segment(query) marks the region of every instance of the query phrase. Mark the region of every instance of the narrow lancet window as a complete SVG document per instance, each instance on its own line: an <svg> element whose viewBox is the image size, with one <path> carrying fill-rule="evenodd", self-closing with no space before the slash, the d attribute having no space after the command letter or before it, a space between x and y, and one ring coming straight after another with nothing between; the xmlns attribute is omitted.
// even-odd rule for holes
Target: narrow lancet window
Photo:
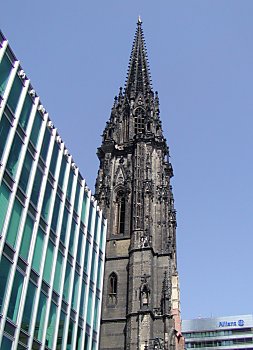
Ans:
<svg viewBox="0 0 253 350"><path fill-rule="evenodd" d="M135 134L144 133L144 111L141 109L137 109L135 113L135 119L134 117L135 127Z"/></svg>
<svg viewBox="0 0 253 350"><path fill-rule="evenodd" d="M116 216L117 214L116 221L116 233L119 234L124 234L125 226L125 206L126 206L125 202L125 198L124 193L120 191L117 195L117 205Z"/></svg>
<svg viewBox="0 0 253 350"><path fill-rule="evenodd" d="M117 290L118 286L117 285L118 281L117 280L117 276L114 272L110 274L108 282L108 298L109 304L114 305L117 303Z"/></svg>

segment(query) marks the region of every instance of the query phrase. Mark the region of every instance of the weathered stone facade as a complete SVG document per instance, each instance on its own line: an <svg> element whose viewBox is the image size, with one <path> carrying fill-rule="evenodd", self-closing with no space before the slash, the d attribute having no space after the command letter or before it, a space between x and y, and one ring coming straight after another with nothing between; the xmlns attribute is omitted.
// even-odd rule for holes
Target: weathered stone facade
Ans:
<svg viewBox="0 0 253 350"><path fill-rule="evenodd" d="M108 220L108 227L101 327L101 336L100 349L128 350L137 349L177 349L180 343L179 289L176 261L176 213L170 180L173 175L172 167L169 161L169 150L163 135L159 113L159 105L158 94L153 92L150 77L141 21L139 19L131 54L125 90L120 89L119 95L115 99L110 118L103 133L103 140L98 152L100 163L96 185L96 197Z"/></svg>

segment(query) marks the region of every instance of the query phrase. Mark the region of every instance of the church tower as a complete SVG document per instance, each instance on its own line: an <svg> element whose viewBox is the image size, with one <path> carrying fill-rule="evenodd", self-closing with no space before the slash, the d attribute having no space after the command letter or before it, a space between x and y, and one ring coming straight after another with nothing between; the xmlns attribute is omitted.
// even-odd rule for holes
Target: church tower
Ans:
<svg viewBox="0 0 253 350"><path fill-rule="evenodd" d="M158 94L153 92L141 20L139 17L130 59L125 89L120 88L119 94L115 98L110 117L102 136L102 146L97 150L100 163L96 184L96 197L108 220L108 226L102 312L100 350L112 349L117 350L179 349L181 342L179 304L179 292L176 253L176 213L170 180L173 175L173 170L169 160L169 150L162 131L160 116Z"/></svg>

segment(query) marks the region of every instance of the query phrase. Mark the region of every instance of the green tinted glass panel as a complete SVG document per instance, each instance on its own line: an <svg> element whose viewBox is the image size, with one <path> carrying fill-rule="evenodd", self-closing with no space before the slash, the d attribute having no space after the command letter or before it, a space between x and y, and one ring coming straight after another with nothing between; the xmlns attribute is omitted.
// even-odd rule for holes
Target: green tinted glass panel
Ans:
<svg viewBox="0 0 253 350"><path fill-rule="evenodd" d="M46 128L44 136L42 145L41 152L40 154L43 160L46 161L48 151L49 147L50 140L51 134L48 128Z"/></svg>
<svg viewBox="0 0 253 350"><path fill-rule="evenodd" d="M65 329L66 323L65 325L66 318L66 314L62 311L61 311L59 324L58 329L58 334L57 339L56 350L62 350L63 339L66 332L65 333Z"/></svg>
<svg viewBox="0 0 253 350"><path fill-rule="evenodd" d="M59 147L57 143L55 141L54 146L52 156L50 163L50 170L53 175L55 175L55 173L57 162L59 151Z"/></svg>
<svg viewBox="0 0 253 350"><path fill-rule="evenodd" d="M11 340L5 336L4 335L2 341L1 346L1 350L10 350L12 347L12 340Z"/></svg>
<svg viewBox="0 0 253 350"><path fill-rule="evenodd" d="M31 172L32 167L33 163L33 158L29 151L27 151L23 165L21 175L19 181L19 185L24 192L26 193L28 183Z"/></svg>
<svg viewBox="0 0 253 350"><path fill-rule="evenodd" d="M68 183L67 190L67 197L69 201L71 198L72 189L74 174L72 170L70 170Z"/></svg>
<svg viewBox="0 0 253 350"><path fill-rule="evenodd" d="M54 251L54 247L55 247L53 243L49 240L46 254L46 258L44 267L43 278L49 285L50 283L50 279L52 271L52 263Z"/></svg>
<svg viewBox="0 0 253 350"><path fill-rule="evenodd" d="M20 252L20 257L21 255L23 259L27 260L31 244L32 235L34 224L34 220L28 215L27 214L26 222L24 227L21 245Z"/></svg>
<svg viewBox="0 0 253 350"><path fill-rule="evenodd" d="M29 119L30 114L32 109L33 103L31 98L30 95L26 95L24 103L20 114L19 121L20 125L22 126L24 130L26 130Z"/></svg>
<svg viewBox="0 0 253 350"><path fill-rule="evenodd" d="M92 253L92 257L91 268L90 277L91 281L95 282L95 265L96 257L97 253L96 255L96 251L93 247Z"/></svg>
<svg viewBox="0 0 253 350"><path fill-rule="evenodd" d="M62 278L62 273L63 261L63 257L62 253L58 250L57 260L56 264L56 268L54 278L53 286L54 290L58 293L60 293L60 286Z"/></svg>
<svg viewBox="0 0 253 350"><path fill-rule="evenodd" d="M0 64L0 95L2 95L3 96L6 86L7 85L11 70L12 70L12 65L10 61L7 56L8 55L4 55L2 60Z"/></svg>
<svg viewBox="0 0 253 350"><path fill-rule="evenodd" d="M7 185L3 182L2 183L0 187L0 209L1 207L0 214L0 235L1 235L5 219L9 202L10 193L11 193Z"/></svg>
<svg viewBox="0 0 253 350"><path fill-rule="evenodd" d="M68 223L69 213L67 209L66 208L65 206L64 211L63 217L61 230L60 237L61 240L64 244L65 242L66 234Z"/></svg>
<svg viewBox="0 0 253 350"><path fill-rule="evenodd" d="M81 327L78 326L78 330L77 334L76 345L75 349L78 350L82 350L82 346L81 348L82 343L82 339L83 329L82 331Z"/></svg>
<svg viewBox="0 0 253 350"><path fill-rule="evenodd" d="M44 241L45 235L40 226L37 233L35 245L33 258L32 263L32 268L38 273L40 272L40 268L42 255L43 251Z"/></svg>
<svg viewBox="0 0 253 350"><path fill-rule="evenodd" d="M55 330L56 317L57 307L52 301L51 306L49 316L48 324L46 334L46 345L51 349L52 349L54 337L56 329Z"/></svg>
<svg viewBox="0 0 253 350"><path fill-rule="evenodd" d="M91 326L91 321L93 312L92 305L93 293L91 289L89 289L88 303L87 312L86 320L88 325Z"/></svg>
<svg viewBox="0 0 253 350"><path fill-rule="evenodd" d="M72 220L71 230L70 235L69 247L69 251L73 256L73 248L76 234L76 230L77 226L74 220Z"/></svg>
<svg viewBox="0 0 253 350"><path fill-rule="evenodd" d="M23 144L18 134L15 134L11 149L9 155L6 167L12 176L15 178L16 173L20 156L21 150Z"/></svg>
<svg viewBox="0 0 253 350"><path fill-rule="evenodd" d="M105 226L102 218L101 227L100 242L100 248L102 251L103 247L106 233L105 232Z"/></svg>
<svg viewBox="0 0 253 350"><path fill-rule="evenodd" d="M84 350L86 350L90 349L90 337L86 332L85 337Z"/></svg>
<svg viewBox="0 0 253 350"><path fill-rule="evenodd" d="M91 232L93 221L93 217L95 213L95 209L92 204L91 202L89 210L88 226L88 230L91 234Z"/></svg>
<svg viewBox="0 0 253 350"><path fill-rule="evenodd" d="M8 105L13 112L14 114L15 112L19 99L23 86L21 81L19 77L16 74L10 93L7 102Z"/></svg>
<svg viewBox="0 0 253 350"><path fill-rule="evenodd" d="M82 288L81 292L80 307L80 314L83 318L84 316L84 303L86 292L87 286L84 280L82 280Z"/></svg>
<svg viewBox="0 0 253 350"><path fill-rule="evenodd" d="M45 320L46 308L47 298L41 291L40 298L37 313L36 321L35 326L34 337L38 339L40 342L42 339L43 331L45 326L44 322Z"/></svg>
<svg viewBox="0 0 253 350"><path fill-rule="evenodd" d="M73 332L74 324L72 320L70 319L68 332L67 345L66 349L69 350L73 349L72 348L72 345L74 333Z"/></svg>
<svg viewBox="0 0 253 350"><path fill-rule="evenodd" d="M79 289L80 277L77 272L75 272L74 283L72 298L72 300L71 307L76 310L77 310L77 301Z"/></svg>
<svg viewBox="0 0 253 350"><path fill-rule="evenodd" d="M56 232L57 231L57 227L59 219L60 208L61 202L60 197L57 195L56 194L54 207L53 211L53 215L51 224L51 228Z"/></svg>
<svg viewBox="0 0 253 350"><path fill-rule="evenodd" d="M102 266L102 261L99 257L98 261L98 265L97 276L97 289L101 289L101 282Z"/></svg>
<svg viewBox="0 0 253 350"><path fill-rule="evenodd" d="M82 222L85 223L86 210L87 202L88 199L85 193L84 196L82 204L81 217Z"/></svg>
<svg viewBox="0 0 253 350"><path fill-rule="evenodd" d="M31 315L33 315L34 311L34 306L35 298L37 287L30 281L29 281L27 293L25 300L25 304L23 314L21 325L21 328L27 332L28 333L30 332L31 320L32 320Z"/></svg>
<svg viewBox="0 0 253 350"><path fill-rule="evenodd" d="M63 156L62 160L60 172L58 184L60 187L61 188L63 187L65 175L67 164L66 158L64 157Z"/></svg>
<svg viewBox="0 0 253 350"><path fill-rule="evenodd" d="M99 224L99 217L98 213L96 213L95 226L94 234L94 238L95 242L97 242L98 232L99 227L100 229Z"/></svg>
<svg viewBox="0 0 253 350"><path fill-rule="evenodd" d="M87 239L86 244L85 250L84 265L84 270L86 273L87 275L88 271L88 265L89 261L90 249L91 245L89 241Z"/></svg>
<svg viewBox="0 0 253 350"><path fill-rule="evenodd" d="M99 305L99 301L100 301L96 296L95 301L94 317L93 320L93 331L94 329L97 333L98 328L97 330L98 326L98 319Z"/></svg>
<svg viewBox="0 0 253 350"><path fill-rule="evenodd" d="M51 202L52 196L52 192L53 190L51 185L50 182L47 182L46 188L43 201L42 209L41 214L47 222L49 213Z"/></svg>
<svg viewBox="0 0 253 350"><path fill-rule="evenodd" d="M12 265L10 261L3 255L0 263L0 282L1 280L0 287L0 314L2 311L6 290L8 283L9 273Z"/></svg>
<svg viewBox="0 0 253 350"><path fill-rule="evenodd" d="M63 293L63 297L67 302L68 300L69 294L69 290L71 274L71 266L69 262L67 262L65 277L64 284Z"/></svg>
<svg viewBox="0 0 253 350"><path fill-rule="evenodd" d="M7 314L8 318L12 320L15 324L17 319L19 308L23 285L24 277L17 269L16 271L13 283L11 295L10 299L9 306Z"/></svg>
<svg viewBox="0 0 253 350"><path fill-rule="evenodd" d="M37 206L40 190L41 185L43 176L42 170L41 172L40 168L37 168L35 177L32 190L31 196L31 200L35 206Z"/></svg>
<svg viewBox="0 0 253 350"><path fill-rule="evenodd" d="M15 247L17 237L20 223L22 212L23 207L22 206L20 202L16 199L15 199L14 203L10 220L7 232L6 241L11 245L14 247Z"/></svg>
<svg viewBox="0 0 253 350"><path fill-rule="evenodd" d="M0 146L0 160L2 159L4 150L6 145L8 136L11 126L11 125L5 114L4 113L0 122L0 141L1 139Z"/></svg>
<svg viewBox="0 0 253 350"><path fill-rule="evenodd" d="M35 147L37 146L38 138L39 134L41 130L42 120L42 118L39 112L36 112L35 118L34 120L31 134L30 139Z"/></svg>
<svg viewBox="0 0 253 350"><path fill-rule="evenodd" d="M76 212L78 212L78 208L80 193L80 185L77 181L77 186L75 196L74 208Z"/></svg>
<svg viewBox="0 0 253 350"><path fill-rule="evenodd" d="M81 265L81 260L82 246L83 242L84 234L82 230L79 230L78 244L77 249L77 260L80 265Z"/></svg>

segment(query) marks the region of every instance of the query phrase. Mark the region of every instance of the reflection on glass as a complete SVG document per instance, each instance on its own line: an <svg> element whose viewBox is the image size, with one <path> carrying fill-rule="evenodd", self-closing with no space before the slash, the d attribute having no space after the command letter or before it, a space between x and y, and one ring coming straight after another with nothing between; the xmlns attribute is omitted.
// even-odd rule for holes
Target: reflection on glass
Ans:
<svg viewBox="0 0 253 350"><path fill-rule="evenodd" d="M31 315L32 315L34 311L34 307L35 297L37 288L30 280L29 283L26 297L25 301L25 305L21 324L21 328L27 332L29 335L31 323Z"/></svg>
<svg viewBox="0 0 253 350"><path fill-rule="evenodd" d="M16 271L13 283L11 295L8 308L7 317L13 321L15 324L17 319L18 314L20 301L22 292L24 277L17 269Z"/></svg>
<svg viewBox="0 0 253 350"><path fill-rule="evenodd" d="M15 134L15 135L11 148L7 163L6 167L10 174L15 178L17 170L19 160L22 146L23 144L18 134Z"/></svg>
<svg viewBox="0 0 253 350"><path fill-rule="evenodd" d="M3 114L3 115L0 122L0 141L1 139L0 146L0 161L2 158L5 147L7 143L7 140L8 136L11 126L11 125L5 114Z"/></svg>

